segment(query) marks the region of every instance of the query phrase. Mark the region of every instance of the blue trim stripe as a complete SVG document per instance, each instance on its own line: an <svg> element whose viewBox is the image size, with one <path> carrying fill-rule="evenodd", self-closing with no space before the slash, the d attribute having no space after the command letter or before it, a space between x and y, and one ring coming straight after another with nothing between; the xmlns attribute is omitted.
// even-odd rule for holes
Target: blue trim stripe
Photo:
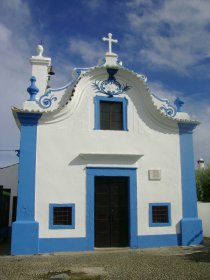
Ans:
<svg viewBox="0 0 210 280"><path fill-rule="evenodd" d="M94 176L110 176L129 177L129 207L130 217L129 215L130 223L130 247L135 248L138 246L137 229L137 189L136 172L136 168L114 168L108 167L110 168L102 167L103 168L97 167L87 167L87 189L86 194L87 192L86 199L87 206L86 211L87 211L86 222L86 229L88 242L93 249L94 247Z"/></svg>
<svg viewBox="0 0 210 280"><path fill-rule="evenodd" d="M112 102L121 102L123 106L123 131L127 131L128 130L127 123L127 110L128 100L124 97L125 98L115 97L106 96L108 97L100 96L96 96L94 97L95 111L95 128L93 129L100 130L100 103L101 101Z"/></svg>
<svg viewBox="0 0 210 280"><path fill-rule="evenodd" d="M203 243L203 237L202 222L200 219L196 218L183 218L180 223L180 227L182 235L182 245L185 246L195 245L199 245Z"/></svg>
<svg viewBox="0 0 210 280"><path fill-rule="evenodd" d="M27 254L38 253L38 232L39 224L34 220L35 214L35 185L36 163L36 150L37 128L38 121L41 117L42 114L38 113L17 113L17 115L21 124L21 132L20 151L19 174L18 193L17 214L17 218L15 223L13 223L12 230L12 255L21 254Z"/></svg>
<svg viewBox="0 0 210 280"><path fill-rule="evenodd" d="M39 240L38 236L39 232L39 224L35 221L17 221L13 223L12 228L12 235L11 254L14 255L21 255L38 254L39 252Z"/></svg>
<svg viewBox="0 0 210 280"><path fill-rule="evenodd" d="M80 237L82 238L40 238L39 241L39 253L63 252L68 252L68 251L72 252L83 251L94 250L94 247L90 244L88 238L84 238ZM180 246L181 244L181 235L179 234L163 234L161 235L146 235L138 236L137 239L137 243L135 247L136 248L154 248L170 246Z"/></svg>
<svg viewBox="0 0 210 280"><path fill-rule="evenodd" d="M78 238L40 238L39 241L39 253L43 253L60 252L71 252L84 251L93 250L93 249L88 242L87 238L84 238L80 237Z"/></svg>
<svg viewBox="0 0 210 280"><path fill-rule="evenodd" d="M39 253L62 252L75 251L94 250L93 246L90 246L90 245L87 238L40 238L39 241ZM154 248L170 246L180 246L181 244L181 235L179 234L163 234L161 235L146 235L138 236L137 239L137 248Z"/></svg>
<svg viewBox="0 0 210 280"><path fill-rule="evenodd" d="M149 203L149 226L152 227L156 227L171 226L171 203L168 203L165 202L161 203ZM166 223L154 223L152 218L153 216L153 207L155 206L165 206L167 207L168 215L168 222Z"/></svg>
<svg viewBox="0 0 210 280"><path fill-rule="evenodd" d="M181 166L182 190L182 200L183 218L180 222L180 225L182 237L182 245L186 246L191 245L195 245L203 243L202 228L202 223L200 219L198 219L197 208L197 197L196 193L195 172L194 167L193 144L192 134L196 124L191 124L179 123L180 144Z"/></svg>
<svg viewBox="0 0 210 280"><path fill-rule="evenodd" d="M162 234L160 235L146 235L138 236L138 247L141 248L154 248L170 246L180 246L181 244L181 235L179 234Z"/></svg>
<svg viewBox="0 0 210 280"><path fill-rule="evenodd" d="M193 147L192 130L194 129L195 125L189 124L181 124L183 123L179 124L180 138L180 145L181 165L182 187L182 196L183 218L188 218L197 217L197 197L196 192L195 173L194 162Z"/></svg>
<svg viewBox="0 0 210 280"><path fill-rule="evenodd" d="M69 203L67 204L49 204L49 229L75 229L75 204ZM72 222L71 224L67 225L54 225L53 222L53 211L54 207L69 207L71 208Z"/></svg>
<svg viewBox="0 0 210 280"><path fill-rule="evenodd" d="M18 186L18 191L17 214L17 219L22 221L29 220L29 221L34 220L35 208L35 184L36 162L36 149L37 127L38 121L42 115L40 114L22 113L18 113L18 117L21 124L21 130L20 151L19 168L18 181L19 179Z"/></svg>

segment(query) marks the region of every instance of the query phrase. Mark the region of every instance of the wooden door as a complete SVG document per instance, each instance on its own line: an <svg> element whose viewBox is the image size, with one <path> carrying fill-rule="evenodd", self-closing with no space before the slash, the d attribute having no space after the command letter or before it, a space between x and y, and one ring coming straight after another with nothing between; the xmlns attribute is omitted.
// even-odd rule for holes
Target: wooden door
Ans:
<svg viewBox="0 0 210 280"><path fill-rule="evenodd" d="M95 177L95 228L94 232L95 236L95 247L127 247L128 245L129 226L128 215L128 177L107 177L103 176L101 177Z"/></svg>

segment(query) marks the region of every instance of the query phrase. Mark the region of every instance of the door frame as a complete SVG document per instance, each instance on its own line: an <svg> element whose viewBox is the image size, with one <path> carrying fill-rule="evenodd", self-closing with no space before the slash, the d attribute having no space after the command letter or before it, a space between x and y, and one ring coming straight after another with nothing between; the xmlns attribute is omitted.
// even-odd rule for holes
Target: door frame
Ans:
<svg viewBox="0 0 210 280"><path fill-rule="evenodd" d="M138 248L137 225L137 188L136 167L127 168L119 167L87 167L86 172L87 176L86 177L86 235L88 244L87 245L94 249L94 194L95 184L94 182L95 176L124 177L129 177L128 188L128 194L129 228L129 247L134 248Z"/></svg>

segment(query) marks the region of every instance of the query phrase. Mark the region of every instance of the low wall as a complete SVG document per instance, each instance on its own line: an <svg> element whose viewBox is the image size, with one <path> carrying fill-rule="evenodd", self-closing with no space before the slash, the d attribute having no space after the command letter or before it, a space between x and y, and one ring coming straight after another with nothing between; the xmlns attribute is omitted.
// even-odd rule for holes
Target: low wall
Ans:
<svg viewBox="0 0 210 280"><path fill-rule="evenodd" d="M210 202L198 202L198 215L201 220L202 218L203 230L203 236L206 237L210 237Z"/></svg>

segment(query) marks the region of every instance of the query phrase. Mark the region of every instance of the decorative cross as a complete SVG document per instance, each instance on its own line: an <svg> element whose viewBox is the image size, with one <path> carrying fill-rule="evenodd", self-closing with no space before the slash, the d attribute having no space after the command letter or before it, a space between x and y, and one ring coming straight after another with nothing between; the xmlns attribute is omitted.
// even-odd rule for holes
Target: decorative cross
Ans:
<svg viewBox="0 0 210 280"><path fill-rule="evenodd" d="M109 45L109 53L112 53L112 43L118 43L118 40L116 39L112 39L112 34L110 33L108 33L108 38L104 37L101 39L104 41L108 41Z"/></svg>

